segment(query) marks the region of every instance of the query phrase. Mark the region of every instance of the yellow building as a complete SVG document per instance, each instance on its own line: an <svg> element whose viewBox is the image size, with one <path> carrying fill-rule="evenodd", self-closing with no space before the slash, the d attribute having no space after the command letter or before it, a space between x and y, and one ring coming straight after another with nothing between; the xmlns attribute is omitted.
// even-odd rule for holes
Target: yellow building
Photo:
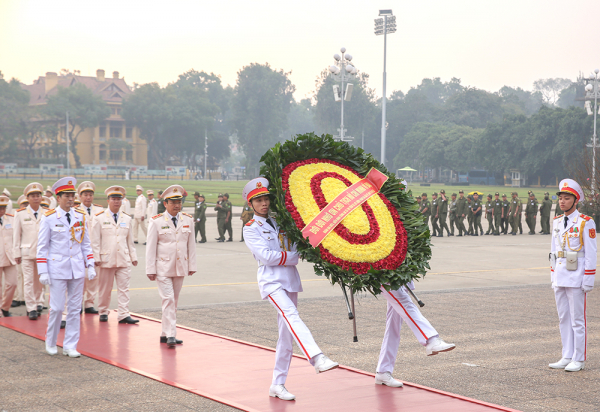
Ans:
<svg viewBox="0 0 600 412"><path fill-rule="evenodd" d="M83 84L104 100L111 110L111 115L100 123L98 127L86 129L80 134L77 140L77 150L82 167L102 174L102 170L113 169L133 168L138 170L147 168L147 142L139 137L139 132L138 128L127 125L121 115L123 99L132 92L123 78L119 78L119 72L113 72L112 78L105 78L105 70L97 70L96 77L86 76L81 76L77 74L58 75L53 72L47 72L45 76L41 76L30 85L21 86L30 93L30 105L44 105L47 101L47 97L57 93L59 87L69 87L79 83ZM39 159L51 159L56 156L51 149L53 141L45 136L42 136L36 146L34 156ZM59 127L58 143L65 143L65 119ZM76 167L72 153L70 154L71 167ZM75 134L79 131L75 129Z"/></svg>

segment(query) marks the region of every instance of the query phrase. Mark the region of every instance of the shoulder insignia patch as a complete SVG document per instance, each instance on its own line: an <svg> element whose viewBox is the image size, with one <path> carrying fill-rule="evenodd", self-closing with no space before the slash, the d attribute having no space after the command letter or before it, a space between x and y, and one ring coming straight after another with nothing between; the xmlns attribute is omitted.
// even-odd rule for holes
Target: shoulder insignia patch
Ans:
<svg viewBox="0 0 600 412"><path fill-rule="evenodd" d="M592 218L591 217L583 214L579 215L585 220L588 221Z"/></svg>
<svg viewBox="0 0 600 412"><path fill-rule="evenodd" d="M591 239L595 239L596 237L596 230L592 228L593 229L589 229L589 238Z"/></svg>
<svg viewBox="0 0 600 412"><path fill-rule="evenodd" d="M558 219L564 216L565 215L559 215L555 217L554 220Z"/></svg>
<svg viewBox="0 0 600 412"><path fill-rule="evenodd" d="M55 209L51 209L44 213L45 216L50 216L52 214L56 212L56 210Z"/></svg>
<svg viewBox="0 0 600 412"><path fill-rule="evenodd" d="M183 212L182 213L182 214L193 219L193 216L187 213Z"/></svg>
<svg viewBox="0 0 600 412"><path fill-rule="evenodd" d="M85 215L85 211L84 211L81 209L75 209L75 211Z"/></svg>
<svg viewBox="0 0 600 412"><path fill-rule="evenodd" d="M251 219L251 220L247 222L245 226L251 226L255 221L255 219Z"/></svg>
<svg viewBox="0 0 600 412"><path fill-rule="evenodd" d="M156 215L152 217L152 219L156 219L162 216L162 212L161 214Z"/></svg>
<svg viewBox="0 0 600 412"><path fill-rule="evenodd" d="M95 216L99 216L101 214L105 212L103 210L102 212L96 213Z"/></svg>
<svg viewBox="0 0 600 412"><path fill-rule="evenodd" d="M43 209L48 210L49 210L49 207L45 206L42 206Z"/></svg>
<svg viewBox="0 0 600 412"><path fill-rule="evenodd" d="M94 206L99 207L104 207L98 204L93 204Z"/></svg>
<svg viewBox="0 0 600 412"><path fill-rule="evenodd" d="M13 214L5 213L6 216L14 217L14 215Z"/></svg>
<svg viewBox="0 0 600 412"><path fill-rule="evenodd" d="M20 212L26 210L26 207L25 207L18 209L17 212Z"/></svg>
<svg viewBox="0 0 600 412"><path fill-rule="evenodd" d="M132 215L131 214L124 212L120 212L123 213L125 215L130 217L131 219Z"/></svg>

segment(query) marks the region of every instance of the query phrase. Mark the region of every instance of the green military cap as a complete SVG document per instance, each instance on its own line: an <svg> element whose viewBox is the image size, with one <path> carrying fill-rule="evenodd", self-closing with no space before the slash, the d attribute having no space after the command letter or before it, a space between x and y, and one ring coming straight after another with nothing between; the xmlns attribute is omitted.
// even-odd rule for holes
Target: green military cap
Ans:
<svg viewBox="0 0 600 412"><path fill-rule="evenodd" d="M223 196L225 197L229 197L229 194L228 193L224 193Z"/></svg>
<svg viewBox="0 0 600 412"><path fill-rule="evenodd" d="M200 196L200 194L197 190L195 193L194 191L194 196Z"/></svg>
<svg viewBox="0 0 600 412"><path fill-rule="evenodd" d="M432 196L437 196L437 194L438 193L434 192L433 191Z"/></svg>
<svg viewBox="0 0 600 412"><path fill-rule="evenodd" d="M445 194L445 190L443 189L441 189L440 192L440 194Z"/></svg>
<svg viewBox="0 0 600 412"><path fill-rule="evenodd" d="M492 198L492 195L490 194L487 195L488 198Z"/></svg>
<svg viewBox="0 0 600 412"><path fill-rule="evenodd" d="M158 195L159 193L159 196L163 194L163 190L159 190Z"/></svg>
<svg viewBox="0 0 600 412"><path fill-rule="evenodd" d="M463 193L465 192L461 189L460 191L459 189L459 193Z"/></svg>
<svg viewBox="0 0 600 412"><path fill-rule="evenodd" d="M456 193L452 193L451 197L452 196L457 196L457 194Z"/></svg>
<svg viewBox="0 0 600 412"><path fill-rule="evenodd" d="M507 197L507 195L506 194L502 194L502 197Z"/></svg>
<svg viewBox="0 0 600 412"><path fill-rule="evenodd" d="M496 191L495 196L499 196L499 192L497 192Z"/></svg>
<svg viewBox="0 0 600 412"><path fill-rule="evenodd" d="M549 192L545 192L544 195L549 195Z"/></svg>
<svg viewBox="0 0 600 412"><path fill-rule="evenodd" d="M422 193L421 197L422 195L422 197L425 196L426 198L427 194L426 193Z"/></svg>
<svg viewBox="0 0 600 412"><path fill-rule="evenodd" d="M510 194L515 195L519 196L518 195L518 193L517 192L513 192Z"/></svg>
<svg viewBox="0 0 600 412"><path fill-rule="evenodd" d="M223 197L223 194L219 193L218 196L219 197Z"/></svg>

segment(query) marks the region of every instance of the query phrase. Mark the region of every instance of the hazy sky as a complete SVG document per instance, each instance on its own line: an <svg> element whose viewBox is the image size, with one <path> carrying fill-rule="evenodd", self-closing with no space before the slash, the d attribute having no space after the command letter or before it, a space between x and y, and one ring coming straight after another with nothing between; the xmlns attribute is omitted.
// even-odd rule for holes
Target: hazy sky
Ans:
<svg viewBox="0 0 600 412"><path fill-rule="evenodd" d="M235 85L237 71L251 62L268 63L275 68L290 71L298 99L311 94L320 71L333 63L332 55L343 46L351 53L359 70L370 74L370 84L380 96L382 89L383 54L383 36L374 36L373 27L380 8L391 8L397 17L398 31L388 37L387 94L399 89L405 92L426 77L461 78L463 84L494 91L505 85L529 89L538 78L563 77L575 79L580 70L587 74L600 65L599 0L517 0L343 1L255 1L223 0L218 1L86 0L0 0L0 69L6 79L14 77L28 84L47 71L59 72L61 68L79 69L83 75L94 75L97 69L104 69L108 77L117 69L129 84L155 82L165 85L175 80L178 75L192 68L220 74L224 83Z"/></svg>

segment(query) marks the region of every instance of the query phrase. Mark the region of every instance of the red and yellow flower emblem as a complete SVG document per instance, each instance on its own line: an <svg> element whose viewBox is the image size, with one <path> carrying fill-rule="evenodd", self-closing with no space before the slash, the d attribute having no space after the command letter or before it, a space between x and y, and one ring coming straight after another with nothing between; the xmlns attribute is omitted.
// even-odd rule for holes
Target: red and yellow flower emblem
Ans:
<svg viewBox="0 0 600 412"><path fill-rule="evenodd" d="M393 270L398 268L405 259L407 251L407 234L396 209L383 194L377 193L345 217L341 222L319 245L322 259L338 266L345 271L351 269L358 274L365 274L372 268L380 270ZM348 167L327 159L309 159L292 163L283 168L282 187L285 192L286 206L300 231L324 208L343 191L364 178L360 174Z"/></svg>

